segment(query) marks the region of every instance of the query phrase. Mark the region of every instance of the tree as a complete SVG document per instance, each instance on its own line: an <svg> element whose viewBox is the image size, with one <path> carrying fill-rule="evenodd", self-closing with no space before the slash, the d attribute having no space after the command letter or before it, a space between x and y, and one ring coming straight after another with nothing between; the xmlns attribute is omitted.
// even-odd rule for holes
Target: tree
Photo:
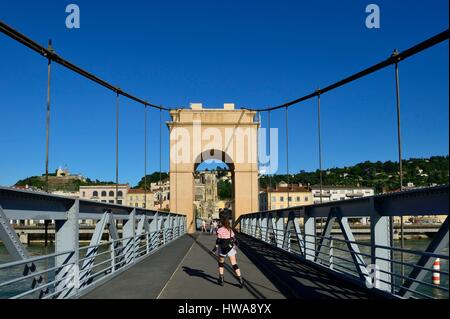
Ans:
<svg viewBox="0 0 450 319"><path fill-rule="evenodd" d="M340 185L351 186L363 186L375 188L377 193L386 191L399 189L400 185L399 170L399 166L398 162L389 161L383 162L379 161L375 162L366 161L349 167L338 168L334 167L323 171L323 181L324 185L336 186ZM428 159L418 158L411 158L407 160L403 160L403 174L404 184L411 182L416 186L428 186L432 184L448 184L449 178L449 155L445 156L433 156ZM319 170L308 172L302 170L289 179L291 183L300 183L304 185L318 185L320 181L320 174ZM269 179L272 179L272 186L277 185L281 180L287 181L287 175L273 175L269 178L266 174L259 178L260 187L265 188L269 185ZM419 173L418 167L423 171Z"/></svg>
<svg viewBox="0 0 450 319"><path fill-rule="evenodd" d="M232 197L232 186L230 182L226 180L220 180L217 185L218 191L218 195L219 199L224 200L231 199Z"/></svg>
<svg viewBox="0 0 450 319"><path fill-rule="evenodd" d="M77 179L73 179L61 180L53 175L49 175L49 186L48 184L49 191L65 191L74 192L78 191L80 186L91 186L98 185L115 184L111 181L101 181L97 179L93 180L86 178L86 180ZM18 181L15 185L18 186L23 186L27 185L30 187L38 188L43 190L45 187L45 175L43 176L34 176L23 179Z"/></svg>
<svg viewBox="0 0 450 319"><path fill-rule="evenodd" d="M41 189L43 189L45 185L45 180L40 177L36 176L32 176L19 181L14 185L17 186L25 186L27 185L31 187L35 187Z"/></svg>
<svg viewBox="0 0 450 319"><path fill-rule="evenodd" d="M150 184L152 183L156 183L160 181L160 172L153 172L153 173L149 175L147 173L147 190L151 189L150 188ZM134 188L139 188L144 189L145 183L145 177L142 177L140 181L138 183ZM168 179L169 179L169 174L165 172L161 172L161 180L164 181Z"/></svg>
<svg viewBox="0 0 450 319"><path fill-rule="evenodd" d="M228 172L228 170L219 166L217 166L215 170L216 170L217 179L218 178L219 178L227 176Z"/></svg>

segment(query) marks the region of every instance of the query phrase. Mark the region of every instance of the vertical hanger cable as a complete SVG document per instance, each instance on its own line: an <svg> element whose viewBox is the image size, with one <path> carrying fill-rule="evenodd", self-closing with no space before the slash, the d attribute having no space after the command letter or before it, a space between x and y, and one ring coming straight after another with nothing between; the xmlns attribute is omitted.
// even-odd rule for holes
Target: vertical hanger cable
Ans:
<svg viewBox="0 0 450 319"><path fill-rule="evenodd" d="M289 137L288 122L288 107L285 107L285 117L286 137L286 161L287 181L287 206L289 209L290 205L290 185L289 166L289 142L288 135Z"/></svg>
<svg viewBox="0 0 450 319"><path fill-rule="evenodd" d="M147 208L147 106L144 106L144 208Z"/></svg>
<svg viewBox="0 0 450 319"><path fill-rule="evenodd" d="M116 187L115 198L115 202L117 205L118 201L118 197L119 179L118 174L119 176L119 162L118 164L119 158L119 154L118 156L119 150L119 100L119 90L117 90L116 93L116 137L115 158L116 162L115 175Z"/></svg>

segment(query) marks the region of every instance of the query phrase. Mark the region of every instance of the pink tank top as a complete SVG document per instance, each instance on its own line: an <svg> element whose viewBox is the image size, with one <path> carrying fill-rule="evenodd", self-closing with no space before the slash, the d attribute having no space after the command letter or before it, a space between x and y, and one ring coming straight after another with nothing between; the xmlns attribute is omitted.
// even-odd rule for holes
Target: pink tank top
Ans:
<svg viewBox="0 0 450 319"><path fill-rule="evenodd" d="M232 237L234 237L234 232L231 230L229 230L224 227L220 227L217 231L217 234L218 238L223 239L228 239Z"/></svg>

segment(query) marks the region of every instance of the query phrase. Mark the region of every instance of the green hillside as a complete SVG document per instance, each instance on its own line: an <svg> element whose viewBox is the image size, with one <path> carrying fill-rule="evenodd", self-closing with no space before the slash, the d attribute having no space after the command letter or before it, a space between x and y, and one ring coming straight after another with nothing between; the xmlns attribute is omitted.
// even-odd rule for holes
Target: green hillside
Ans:
<svg viewBox="0 0 450 319"><path fill-rule="evenodd" d="M72 176L56 177L53 174L49 176L49 192L56 191L77 192L80 186L91 186L96 185L115 184L111 181L106 181L92 180L88 178L84 181ZM32 176L18 181L14 186L23 186L27 185L33 187L44 190L45 186L45 176Z"/></svg>
<svg viewBox="0 0 450 319"><path fill-rule="evenodd" d="M389 161L383 162L379 161L375 162L366 161L349 167L327 169L323 171L323 185L367 186L375 188L377 193L384 191L394 190L399 188L399 167L398 162ZM411 158L403 161L404 181L404 185L410 182L417 186L429 186L435 184L448 184L449 180L449 157L448 156L433 156L429 158ZM289 183L301 183L304 185L318 185L320 180L319 170L312 172L299 171L301 172L289 176ZM288 181L287 175L272 175L272 185L281 181ZM265 175L260 177L260 186L264 188L269 185L269 176Z"/></svg>
<svg viewBox="0 0 450 319"><path fill-rule="evenodd" d="M340 168L331 168L323 171L323 185L367 186L375 188L377 193L398 189L399 185L398 163L392 161L380 162L382 161L373 162L368 161L351 166ZM429 158L411 158L403 161L404 179L404 186L408 183L412 183L416 186L424 186L448 184L449 180L449 155L445 156L433 156ZM79 186L86 186L110 184L115 184L111 181L103 181L87 179L83 181L73 176L57 177L52 174L49 177L49 191L53 191L60 190L70 192L78 191ZM289 176L289 183L300 183L304 185L319 185L319 170L311 172L302 171ZM44 189L45 183L45 176L33 176L19 181L14 185L19 186L23 186L27 185L41 189ZM221 197L226 198L230 196L230 186L223 183L219 185ZM150 183L159 181L159 172L155 172L147 176L147 187L150 188ZM271 175L272 185L281 181L288 181L287 175ZM264 175L259 178L260 187L264 188L269 186L269 176ZM163 181L170 177L166 172L162 172L161 177ZM135 187L143 188L144 184L143 177Z"/></svg>

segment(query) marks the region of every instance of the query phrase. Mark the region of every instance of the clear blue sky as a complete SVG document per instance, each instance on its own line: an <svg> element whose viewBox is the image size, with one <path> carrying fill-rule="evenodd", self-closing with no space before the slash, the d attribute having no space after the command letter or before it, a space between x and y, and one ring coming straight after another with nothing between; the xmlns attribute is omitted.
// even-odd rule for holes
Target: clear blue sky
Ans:
<svg viewBox="0 0 450 319"><path fill-rule="evenodd" d="M362 69L389 56L395 48L403 50L448 28L448 0L406 1L233 1L98 1L74 0L81 10L81 28L69 30L65 26L65 7L70 1L17 1L0 1L0 19L43 45L50 37L58 54L99 76L154 103L186 107L191 102L201 102L210 107L219 107L225 102L234 102L239 107L259 107L279 104L303 95ZM46 60L29 49L0 34L0 185L11 185L19 179L44 172L45 148ZM51 170L65 164L74 172L93 178L114 181L114 155L115 101L114 94L55 64L52 75L52 104L50 162ZM396 128L394 75L392 67L322 97L324 167L349 165L366 160L396 160ZM448 127L449 83L448 46L446 42L400 64L404 158L448 154ZM134 185L143 174L143 108L138 104L121 99L120 180ZM309 101L290 110L290 172L317 169L316 101ZM149 172L158 170L158 111L149 111L150 151ZM365 6L376 2L381 8L381 29L365 28ZM285 172L284 141L284 112L272 114L272 127L280 127L280 173ZM164 125L163 171L168 169L168 131ZM263 127L267 119L263 114Z"/></svg>

